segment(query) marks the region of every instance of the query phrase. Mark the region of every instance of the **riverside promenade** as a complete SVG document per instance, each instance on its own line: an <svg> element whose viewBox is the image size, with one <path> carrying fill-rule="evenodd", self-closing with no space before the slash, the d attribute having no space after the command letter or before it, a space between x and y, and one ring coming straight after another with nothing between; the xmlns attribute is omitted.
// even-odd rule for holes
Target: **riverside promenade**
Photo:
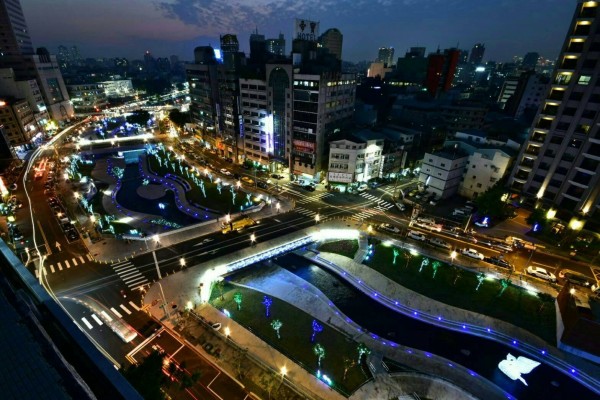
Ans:
<svg viewBox="0 0 600 400"><path fill-rule="evenodd" d="M348 281L370 295L376 287L379 300L396 299L412 312L417 311L421 317L428 315L444 315L444 319L433 323L457 330L468 320L470 334L485 336L487 326L494 334L493 340L504 342L515 337L521 343L520 350L547 351L545 362L556 364L559 368L577 368L579 379L600 393L600 383L596 377L600 376L598 368L580 359L549 346L540 339L526 331L505 322L440 303L402 287L369 268L348 258L333 254L318 254L305 250L303 255L320 264L339 269L340 274L346 271ZM477 398L506 398L507 394L484 378L475 378L464 368L447 369L447 359L426 357L423 352L399 346L397 348L381 343L382 339L371 340L367 335L359 336L358 327L339 315L322 294L314 289L300 291L293 289L300 284L289 276L278 273L248 286L291 303L330 325L356 339L366 342L373 350L370 361L374 364L383 355L412 366L427 376L442 376L453 385L458 397L465 397L464 389ZM183 307L189 300L196 312L226 326L234 323L219 311L207 305L199 303L197 281L205 271L248 256L252 252L257 253L327 228L357 228L358 225L336 222L330 222L294 233L292 237L282 237L268 243L259 243L254 248L241 251L240 254L230 254L210 262L189 268L182 273L169 276L161 281L165 300ZM230 338L240 343L248 343L248 348L256 349L256 356L277 371L282 365L293 366L300 371L288 376L309 393L319 393L318 398L328 398L318 391L323 383L265 344L251 333L237 325ZM391 377L375 368L375 379L362 387L352 398L377 398L391 390L396 394L410 393L408 382L403 386ZM156 283L148 291L145 300L154 316L167 324L172 323L170 319L165 319L162 309L151 305L152 299L161 298ZM478 332L475 324L480 324L482 332ZM267 283L276 278L277 284ZM361 247L367 242L361 239ZM410 354L410 359L401 358ZM300 287L307 288L305 282Z"/></svg>

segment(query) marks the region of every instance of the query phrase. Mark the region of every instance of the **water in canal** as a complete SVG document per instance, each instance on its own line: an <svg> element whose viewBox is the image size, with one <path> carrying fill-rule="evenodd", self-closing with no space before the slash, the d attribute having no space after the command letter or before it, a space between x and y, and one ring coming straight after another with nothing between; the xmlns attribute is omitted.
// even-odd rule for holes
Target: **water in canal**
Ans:
<svg viewBox="0 0 600 400"><path fill-rule="evenodd" d="M497 367L500 360L505 359L508 353L517 356L526 355L518 350L518 346L510 347L490 340L437 327L393 311L372 299L329 272L313 264L307 259L291 253L277 259L276 263L315 286L321 291L347 316L355 322L378 336L402 345L429 352L434 356L438 355L463 366L493 382L507 392L520 399L596 399L600 397L564 374L542 363L529 374L523 376L529 386L525 386L522 382L512 380L503 374Z"/></svg>

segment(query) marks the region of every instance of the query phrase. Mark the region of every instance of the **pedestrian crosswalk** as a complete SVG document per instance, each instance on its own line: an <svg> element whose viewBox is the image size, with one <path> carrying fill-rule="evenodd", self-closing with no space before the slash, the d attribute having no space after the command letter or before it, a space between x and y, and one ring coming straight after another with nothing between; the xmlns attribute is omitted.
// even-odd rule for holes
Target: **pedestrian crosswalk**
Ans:
<svg viewBox="0 0 600 400"><path fill-rule="evenodd" d="M320 193L315 195L304 198L297 201L296 200L296 204L307 204L309 203L318 201L328 197L333 196L333 194L331 193Z"/></svg>
<svg viewBox="0 0 600 400"><path fill-rule="evenodd" d="M297 207L293 210L301 214L306 216L313 217L318 214L316 211L309 210L302 207Z"/></svg>
<svg viewBox="0 0 600 400"><path fill-rule="evenodd" d="M114 263L112 264L112 268L123 281L127 284L128 288L134 290L148 283L148 279L140 273L138 269L131 261L125 260L125 261Z"/></svg>
<svg viewBox="0 0 600 400"><path fill-rule="evenodd" d="M114 317L121 318L124 316L114 307L111 307L110 310L111 314L108 312L103 310L97 313L93 313L88 317L81 317L80 319L88 330L92 330L95 326L102 326L106 323L109 323L113 321ZM132 315L134 311L135 312L143 310L131 300L126 304L120 304L118 308L128 315Z"/></svg>
<svg viewBox="0 0 600 400"><path fill-rule="evenodd" d="M51 264L45 264L42 270L45 277L49 273L55 273L75 267L86 263L94 260L92 256L89 253L84 256L78 256L72 257L55 262ZM35 274L36 278L39 278L39 269L35 268Z"/></svg>
<svg viewBox="0 0 600 400"><path fill-rule="evenodd" d="M368 193L364 192L360 194L360 196L368 200L370 200L376 203L377 203L376 209L383 211L390 209L394 207L394 204L391 203L387 201L383 200L378 197Z"/></svg>

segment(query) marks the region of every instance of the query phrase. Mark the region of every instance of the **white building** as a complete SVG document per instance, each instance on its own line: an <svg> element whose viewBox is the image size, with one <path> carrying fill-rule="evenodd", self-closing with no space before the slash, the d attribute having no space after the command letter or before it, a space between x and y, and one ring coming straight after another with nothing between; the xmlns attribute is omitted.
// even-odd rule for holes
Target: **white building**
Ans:
<svg viewBox="0 0 600 400"><path fill-rule="evenodd" d="M476 149L470 156L467 163L467 168L464 174L464 178L459 188L459 195L472 199L485 192L497 183L505 174L511 162L511 156L500 149Z"/></svg>
<svg viewBox="0 0 600 400"><path fill-rule="evenodd" d="M116 80L112 80L100 82L104 89L104 94L108 97L113 97L117 98L130 96L134 94L132 83L131 79L120 79Z"/></svg>
<svg viewBox="0 0 600 400"><path fill-rule="evenodd" d="M32 62L37 82L49 113L53 120L61 122L66 121L74 117L74 110L71 102L56 59L56 56L47 54L27 56L29 62Z"/></svg>
<svg viewBox="0 0 600 400"><path fill-rule="evenodd" d="M419 176L419 183L423 185L427 192L435 194L438 199L444 199L458 193L463 176L464 170L469 158L469 154L458 146L446 147L439 151L432 153L425 153Z"/></svg>
<svg viewBox="0 0 600 400"><path fill-rule="evenodd" d="M43 129L49 121L49 115L40 90L35 79L23 80L18 80L13 69L11 68L2 68L0 71L0 95L11 97L18 99L26 99L29 104L30 108L33 113L34 118L39 128Z"/></svg>
<svg viewBox="0 0 600 400"><path fill-rule="evenodd" d="M516 151L518 151L520 147L519 143L510 139L506 137L502 138L498 137L492 138L488 137L487 133L483 131L473 129L471 130L458 131L454 134L454 138L461 141L472 143L476 146L481 146L483 145L501 147L507 147Z"/></svg>
<svg viewBox="0 0 600 400"><path fill-rule="evenodd" d="M329 165L327 179L330 184L341 183L366 182L373 178L380 177L383 163L383 152L384 138L366 140L358 138L351 139L343 139L330 142L329 157Z"/></svg>

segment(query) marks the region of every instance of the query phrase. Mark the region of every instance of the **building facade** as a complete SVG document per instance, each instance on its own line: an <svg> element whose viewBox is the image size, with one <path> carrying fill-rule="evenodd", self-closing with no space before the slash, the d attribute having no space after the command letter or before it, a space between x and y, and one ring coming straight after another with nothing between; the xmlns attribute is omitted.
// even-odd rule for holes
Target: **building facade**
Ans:
<svg viewBox="0 0 600 400"><path fill-rule="evenodd" d="M327 177L327 181L331 184L339 183L368 182L370 179L380 177L382 172L384 140L380 139L362 140L358 138L344 139L329 142L329 164Z"/></svg>
<svg viewBox="0 0 600 400"><path fill-rule="evenodd" d="M391 68L394 63L394 48L392 47L380 47L378 51L378 55L376 60L374 61L376 62L385 64L386 66Z"/></svg>
<svg viewBox="0 0 600 400"><path fill-rule="evenodd" d="M600 39L600 29L599 6L597 2L586 2L579 0L560 54L557 66L552 76L550 89L546 92L546 97L534 121L529 138L523 146L509 180L510 186L513 191L536 198L549 205L554 205L564 210L587 215L597 213L600 199L600 79L599 75Z"/></svg>
<svg viewBox="0 0 600 400"><path fill-rule="evenodd" d="M529 71L522 74L518 80L517 85L513 94L507 100L504 108L508 114L516 118L520 118L527 109L537 110L544 100L550 84L548 77L536 73L532 71Z"/></svg>
<svg viewBox="0 0 600 400"><path fill-rule="evenodd" d="M470 51L469 61L471 64L478 65L482 64L483 57L485 52L485 45L481 43L476 43L472 48L471 53Z"/></svg>
<svg viewBox="0 0 600 400"><path fill-rule="evenodd" d="M335 56L337 60L342 61L342 55L343 35L338 29L334 28L330 28L321 35L319 39L319 44L331 54Z"/></svg>
<svg viewBox="0 0 600 400"><path fill-rule="evenodd" d="M462 182L458 192L461 196L473 199L479 195L484 193L499 182L504 176L508 169L511 162L511 156L500 149L474 149L468 159ZM450 144L453 142L446 142Z"/></svg>
<svg viewBox="0 0 600 400"><path fill-rule="evenodd" d="M0 98L0 124L4 129L5 136L10 146L17 150L23 150L38 133L39 129L37 125L32 111L28 102L24 99Z"/></svg>
<svg viewBox="0 0 600 400"><path fill-rule="evenodd" d="M444 199L458 193L461 183L463 177L463 173L469 159L469 154L456 145L455 147L448 147L432 153L425 153L422 165L419 174L419 183L424 186L427 192L435 194L438 199Z"/></svg>

